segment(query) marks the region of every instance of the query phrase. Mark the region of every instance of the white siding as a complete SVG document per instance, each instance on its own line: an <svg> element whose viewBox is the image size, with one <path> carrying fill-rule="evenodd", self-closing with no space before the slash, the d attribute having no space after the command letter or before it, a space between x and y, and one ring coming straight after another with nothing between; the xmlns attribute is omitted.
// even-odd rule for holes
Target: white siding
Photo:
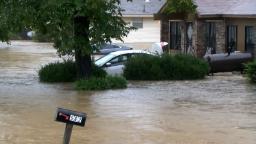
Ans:
<svg viewBox="0 0 256 144"><path fill-rule="evenodd" d="M152 18L143 18L143 28L138 29L134 31L131 31L128 35L128 36L123 38L125 44L126 43L133 43L150 42L159 42L160 40L160 21L157 21ZM132 18L130 17L123 17L124 21L129 22L133 21L132 20ZM114 41L112 42L116 42L118 41Z"/></svg>

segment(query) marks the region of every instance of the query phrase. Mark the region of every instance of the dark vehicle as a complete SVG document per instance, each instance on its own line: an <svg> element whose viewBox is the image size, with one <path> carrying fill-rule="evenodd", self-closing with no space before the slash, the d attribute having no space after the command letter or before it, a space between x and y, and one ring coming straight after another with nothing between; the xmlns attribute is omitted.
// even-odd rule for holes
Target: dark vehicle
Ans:
<svg viewBox="0 0 256 144"><path fill-rule="evenodd" d="M93 53L96 54L105 55L111 53L111 52L120 51L127 50L131 50L132 48L125 46L118 45L114 44L104 44L102 45L98 48L94 48L97 50Z"/></svg>
<svg viewBox="0 0 256 144"><path fill-rule="evenodd" d="M226 54L228 53L217 54L213 54L205 55L204 58L209 64L210 68L210 73L225 72L239 71L243 72L244 66L244 64L253 60L253 57L251 53L243 53L237 52L239 53L234 53Z"/></svg>

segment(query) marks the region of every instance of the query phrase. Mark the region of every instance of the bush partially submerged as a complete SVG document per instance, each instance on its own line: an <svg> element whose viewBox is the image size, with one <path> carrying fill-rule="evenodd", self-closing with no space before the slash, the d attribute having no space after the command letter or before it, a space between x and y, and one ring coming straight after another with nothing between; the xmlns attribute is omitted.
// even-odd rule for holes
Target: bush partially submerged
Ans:
<svg viewBox="0 0 256 144"><path fill-rule="evenodd" d="M73 61L67 60L69 61L59 62L53 63L46 65L40 69L39 73L39 77L40 81L47 82L72 82L76 81L75 83L77 91L78 90L96 90L115 89L126 88L127 86L127 80L122 77L117 77L107 76L107 74L103 69L98 67L94 65L92 67L92 77L87 80L77 80L76 77L77 72L76 71L76 65Z"/></svg>
<svg viewBox="0 0 256 144"><path fill-rule="evenodd" d="M209 68L207 63L206 62L202 60L189 55L174 55L176 56L168 55L164 55L161 57L145 55L146 56L140 56L132 58L127 62L124 71L124 75L127 79L132 80L186 80L201 79L205 77L208 73Z"/></svg>
<svg viewBox="0 0 256 144"><path fill-rule="evenodd" d="M39 77L40 81L45 82L74 82L76 79L77 71L75 62L74 62L70 60L66 60L68 61L61 62L51 63L44 66L39 70ZM92 76L95 77L104 77L107 75L105 71L102 69L94 65L92 67Z"/></svg>
<svg viewBox="0 0 256 144"><path fill-rule="evenodd" d="M245 65L245 72L247 77L251 82L256 83L256 60L253 62L251 62Z"/></svg>
<svg viewBox="0 0 256 144"><path fill-rule="evenodd" d="M63 62L57 62L48 64L42 67L39 71L39 77L40 81L45 82L72 82L76 80L76 66L74 62L72 61L65 61Z"/></svg>
<svg viewBox="0 0 256 144"><path fill-rule="evenodd" d="M127 81L122 77L118 77L106 76L108 77L103 77L99 78L93 77L89 79L84 80L80 80L76 81L75 86L77 90L100 90L113 89L117 89L126 88L127 86Z"/></svg>

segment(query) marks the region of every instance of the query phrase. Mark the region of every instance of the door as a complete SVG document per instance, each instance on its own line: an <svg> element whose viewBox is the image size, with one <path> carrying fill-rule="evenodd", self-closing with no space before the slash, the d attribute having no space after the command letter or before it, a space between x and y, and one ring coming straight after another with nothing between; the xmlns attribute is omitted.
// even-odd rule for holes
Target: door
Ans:
<svg viewBox="0 0 256 144"><path fill-rule="evenodd" d="M115 57L108 62L104 65L104 70L110 75L121 75L123 74L124 64L127 60L128 59L128 55L120 55L116 57Z"/></svg>
<svg viewBox="0 0 256 144"><path fill-rule="evenodd" d="M246 26L245 29L245 51L248 52L253 53L254 51L255 44L253 38L255 38L255 33L253 32L254 28L253 26Z"/></svg>

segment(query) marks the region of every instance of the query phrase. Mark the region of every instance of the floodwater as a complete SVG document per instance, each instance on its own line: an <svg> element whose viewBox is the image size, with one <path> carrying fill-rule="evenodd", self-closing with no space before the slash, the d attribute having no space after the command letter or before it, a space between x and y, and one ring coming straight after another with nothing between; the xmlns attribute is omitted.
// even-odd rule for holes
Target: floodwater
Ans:
<svg viewBox="0 0 256 144"><path fill-rule="evenodd" d="M57 61L58 58L50 44L16 41L10 47L4 44L0 44L0 144L61 144L65 125L54 121L55 112L57 107L62 107L78 111L87 112L88 118L85 127L74 127L71 140L72 144L256 144L256 86L248 83L244 77L238 74L232 74L228 73L215 75L199 81L172 81L150 82L129 82L128 89L89 92L75 91L72 84L52 84L42 83L38 81L37 73L40 67L47 63Z"/></svg>

